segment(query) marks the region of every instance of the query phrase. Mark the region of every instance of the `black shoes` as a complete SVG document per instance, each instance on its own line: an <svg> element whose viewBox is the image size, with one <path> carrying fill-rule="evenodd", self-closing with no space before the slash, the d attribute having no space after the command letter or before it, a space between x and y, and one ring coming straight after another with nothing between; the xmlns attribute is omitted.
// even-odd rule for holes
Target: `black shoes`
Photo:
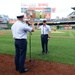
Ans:
<svg viewBox="0 0 75 75"><path fill-rule="evenodd" d="M42 55L44 55L44 52L42 52Z"/></svg>
<svg viewBox="0 0 75 75"><path fill-rule="evenodd" d="M42 55L48 54L48 52L42 52Z"/></svg>
<svg viewBox="0 0 75 75"><path fill-rule="evenodd" d="M22 71L20 71L20 73L24 73L28 71L30 69L26 68Z"/></svg>
<svg viewBox="0 0 75 75"><path fill-rule="evenodd" d="M45 53L48 54L48 52Z"/></svg>
<svg viewBox="0 0 75 75"><path fill-rule="evenodd" d="M16 71L19 71L17 68Z"/></svg>

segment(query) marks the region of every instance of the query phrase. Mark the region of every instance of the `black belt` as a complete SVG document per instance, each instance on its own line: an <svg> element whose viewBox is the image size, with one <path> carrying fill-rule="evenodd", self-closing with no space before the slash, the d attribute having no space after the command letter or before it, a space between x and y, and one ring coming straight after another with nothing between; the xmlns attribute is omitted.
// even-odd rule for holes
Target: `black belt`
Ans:
<svg viewBox="0 0 75 75"><path fill-rule="evenodd" d="M25 39L14 39L17 40L27 40Z"/></svg>
<svg viewBox="0 0 75 75"><path fill-rule="evenodd" d="M47 35L49 34L40 34L43 36Z"/></svg>

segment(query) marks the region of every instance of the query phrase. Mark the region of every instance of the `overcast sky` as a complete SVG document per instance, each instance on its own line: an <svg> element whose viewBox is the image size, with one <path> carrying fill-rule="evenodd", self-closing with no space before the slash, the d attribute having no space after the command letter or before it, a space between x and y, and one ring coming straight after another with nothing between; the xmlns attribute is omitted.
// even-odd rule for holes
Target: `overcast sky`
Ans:
<svg viewBox="0 0 75 75"><path fill-rule="evenodd" d="M72 7L74 7L75 5L75 0L0 0L0 14L5 14L9 16L11 18L16 18L17 13L21 12L21 3L48 3L49 7L54 8L56 8L56 12L51 14L51 18L56 18L56 16L59 16L61 19L61 17L65 17L73 11L71 8Z"/></svg>

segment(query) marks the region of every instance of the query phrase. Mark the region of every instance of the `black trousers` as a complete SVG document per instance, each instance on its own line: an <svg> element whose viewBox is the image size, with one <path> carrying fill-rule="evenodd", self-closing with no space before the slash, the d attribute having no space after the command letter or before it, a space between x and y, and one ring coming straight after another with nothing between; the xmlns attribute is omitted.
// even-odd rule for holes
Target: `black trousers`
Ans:
<svg viewBox="0 0 75 75"><path fill-rule="evenodd" d="M27 40L25 39L15 39L15 51L16 49L15 53L16 51L15 56L15 62L16 70L19 70L20 72L24 71L24 65L26 57L27 45Z"/></svg>
<svg viewBox="0 0 75 75"><path fill-rule="evenodd" d="M48 51L48 34L44 34L46 35L41 35L41 39L42 51L43 53L47 53Z"/></svg>

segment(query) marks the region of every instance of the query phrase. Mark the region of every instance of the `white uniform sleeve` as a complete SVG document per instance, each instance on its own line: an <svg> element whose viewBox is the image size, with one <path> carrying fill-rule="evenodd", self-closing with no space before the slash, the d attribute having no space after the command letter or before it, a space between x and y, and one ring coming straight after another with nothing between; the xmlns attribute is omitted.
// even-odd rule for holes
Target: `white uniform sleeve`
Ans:
<svg viewBox="0 0 75 75"><path fill-rule="evenodd" d="M51 27L49 25L49 31L51 31Z"/></svg>
<svg viewBox="0 0 75 75"><path fill-rule="evenodd" d="M41 30L41 26L37 29Z"/></svg>
<svg viewBox="0 0 75 75"><path fill-rule="evenodd" d="M28 31L29 32L33 31L31 30L33 29L29 26L28 25L24 25L24 30Z"/></svg>

